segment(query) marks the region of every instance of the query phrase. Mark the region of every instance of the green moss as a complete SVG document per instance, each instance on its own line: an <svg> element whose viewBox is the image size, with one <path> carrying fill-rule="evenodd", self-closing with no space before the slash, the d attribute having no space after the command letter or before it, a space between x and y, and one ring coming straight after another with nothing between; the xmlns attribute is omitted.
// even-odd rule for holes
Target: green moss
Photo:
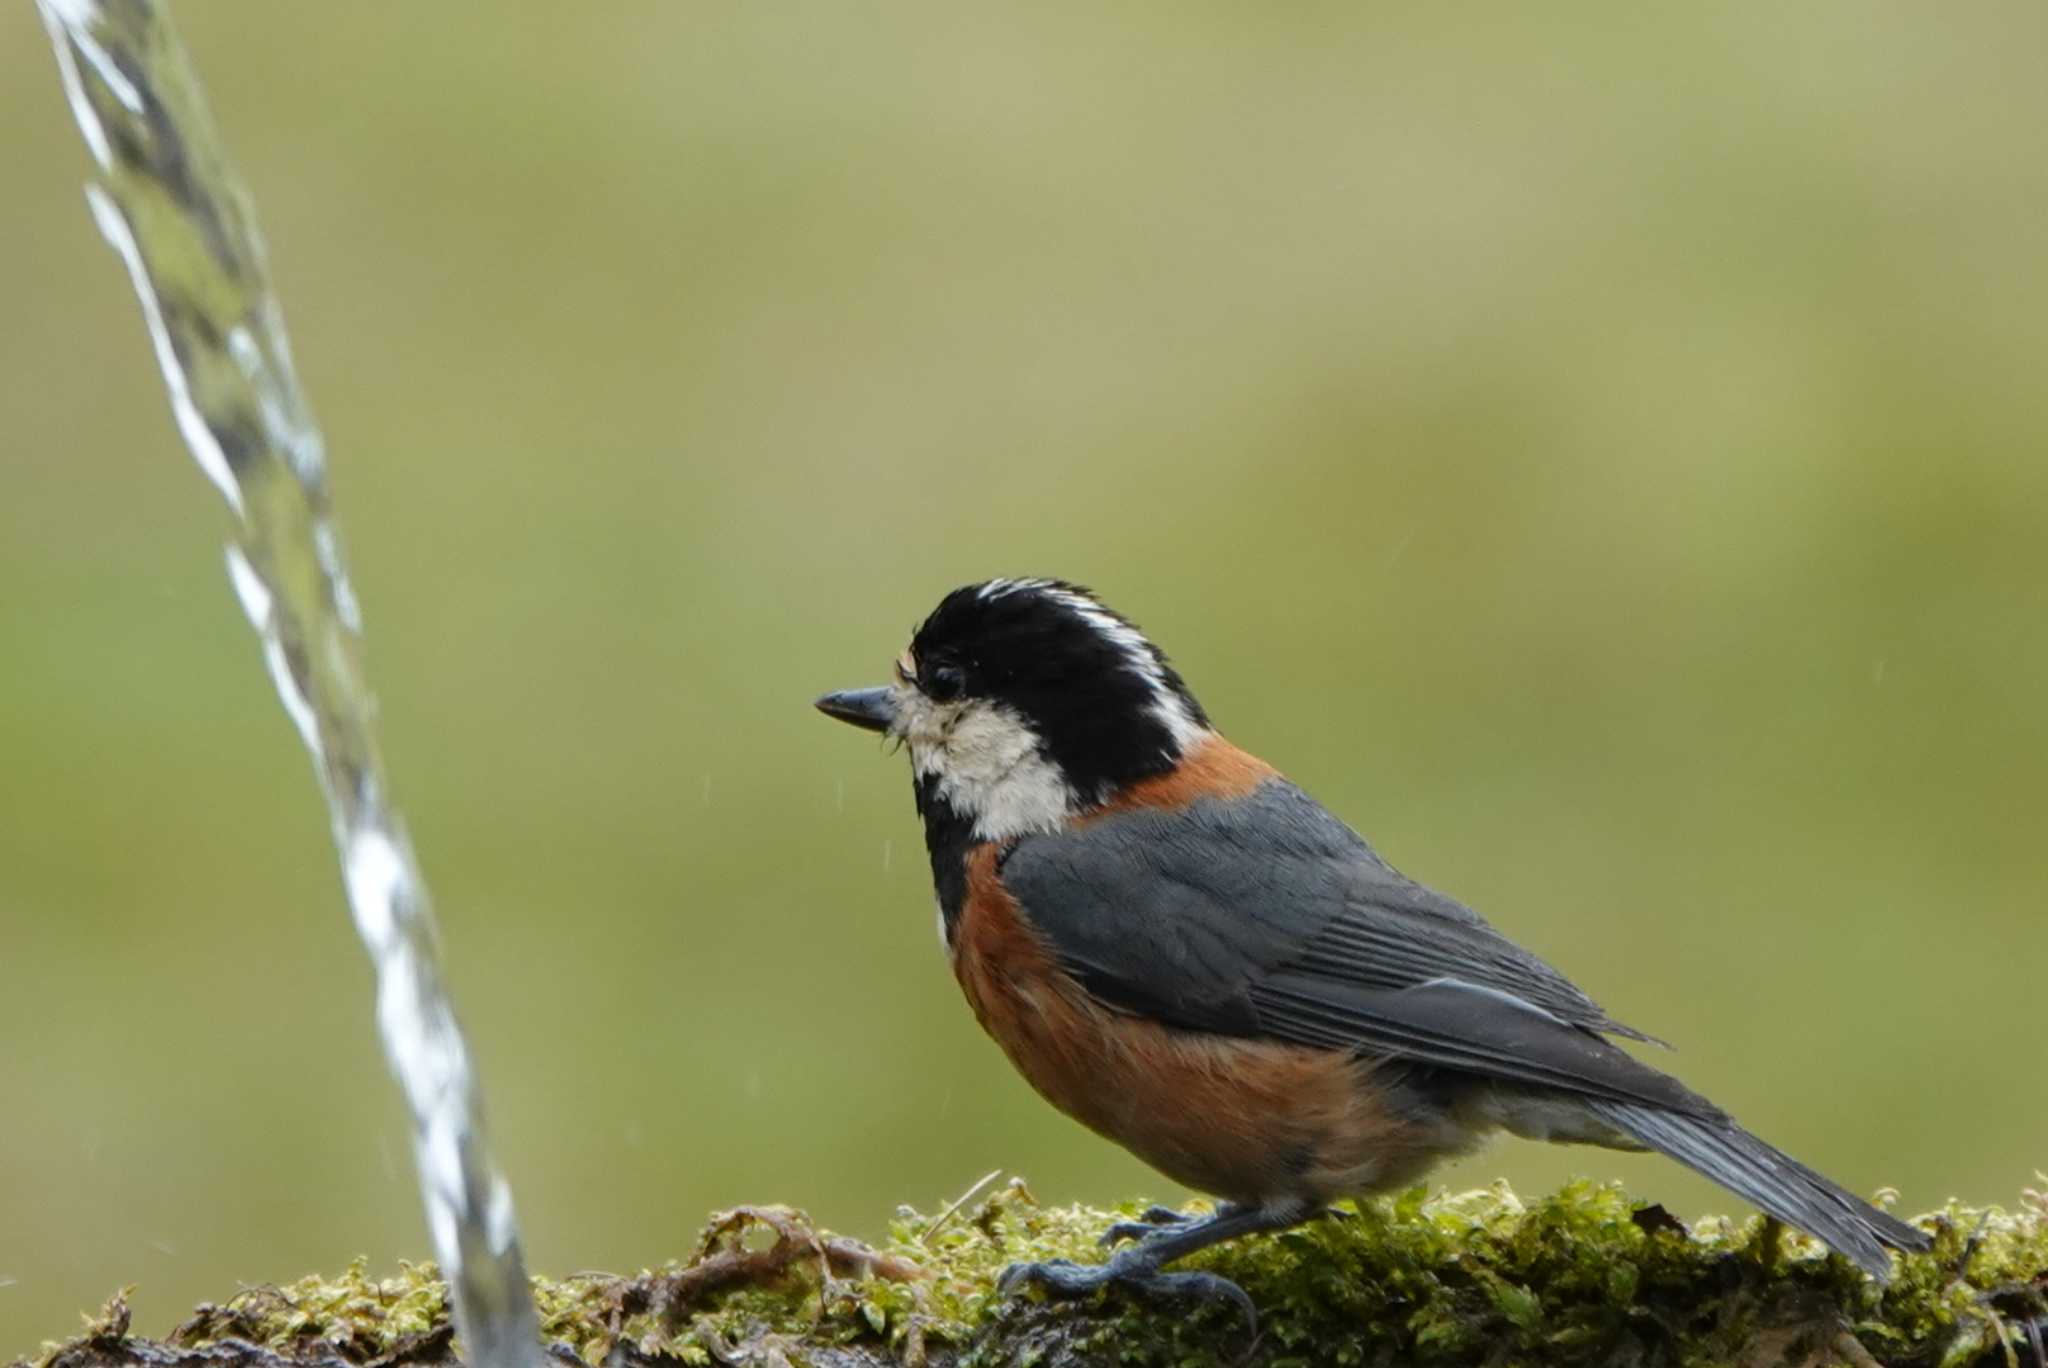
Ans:
<svg viewBox="0 0 2048 1368"><path fill-rule="evenodd" d="M1430 1196L1419 1189L1358 1206L1356 1214L1210 1250L1186 1263L1237 1279L1263 1311L1257 1361L1273 1365L1517 1363L1723 1364L1754 1359L1760 1344L1792 1362L1818 1352L1843 1355L1845 1333L1885 1364L1957 1365L2000 1353L2000 1331L2048 1314L2048 1199L2029 1191L2014 1212L1949 1207L1922 1220L1938 1237L1931 1253L1903 1258L1895 1281L1882 1289L1808 1239L1769 1222L1706 1220L1691 1230L1613 1187L1581 1182L1529 1203L1505 1188ZM1225 1306L1151 1305L1108 1292L1074 1306L994 1297L994 1278L1011 1261L1047 1259L1099 1260L1098 1235L1120 1212L1040 1205L1019 1181L976 1204L932 1219L904 1210L882 1251L823 1235L786 1208L747 1208L715 1219L695 1257L627 1278L599 1275L534 1280L545 1336L596 1366L618 1345L690 1363L724 1361L736 1346L774 1346L794 1363L826 1346L867 1347L895 1359L1012 1368L1045 1356L1164 1368L1239 1360L1249 1344L1236 1312ZM373 1280L359 1261L339 1276L247 1290L221 1307L206 1307L170 1338L184 1349L239 1338L287 1353L324 1347L355 1363L421 1351L446 1332L444 1291L431 1264L403 1265L396 1276Z"/></svg>

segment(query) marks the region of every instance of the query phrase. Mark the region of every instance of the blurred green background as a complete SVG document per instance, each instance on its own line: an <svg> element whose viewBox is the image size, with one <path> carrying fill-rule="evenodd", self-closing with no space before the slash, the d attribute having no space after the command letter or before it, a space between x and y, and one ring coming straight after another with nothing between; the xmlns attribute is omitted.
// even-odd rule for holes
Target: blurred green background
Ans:
<svg viewBox="0 0 2048 1368"><path fill-rule="evenodd" d="M1171 649L1222 727L1308 785L1409 871L1468 899L1632 1021L1681 1045L1673 1066L1760 1131L1858 1189L1896 1183L1907 1208L2010 1198L2048 1158L2040 986L2048 863L2048 158L2047 12L2035 3L1888 9L1835 1L1700 7L657 5L487 13L473 7L187 5L180 17L268 233L300 364L328 431L386 729L537 1269L629 1268L685 1250L710 1207L776 1199L873 1236L899 1201L933 1207L998 1165L1059 1201L1178 1194L1032 1097L975 1028L932 941L929 889L902 761L809 710L818 691L879 680L913 623L949 586L995 573L1054 573L1093 583ZM0 1347L22 1352L127 1281L150 1330L242 1282L425 1253L404 1137L310 773L223 580L219 502L177 443L127 284L80 202L87 164L30 5L0 6L0 298ZM1440 1175L1450 1185L1613 1175L1687 1213L1730 1203L1668 1162L1505 1143Z"/></svg>

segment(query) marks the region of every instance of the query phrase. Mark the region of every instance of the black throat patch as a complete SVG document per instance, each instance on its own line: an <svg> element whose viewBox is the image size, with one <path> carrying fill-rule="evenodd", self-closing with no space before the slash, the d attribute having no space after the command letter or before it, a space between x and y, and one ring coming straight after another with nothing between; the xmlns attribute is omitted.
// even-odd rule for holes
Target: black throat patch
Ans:
<svg viewBox="0 0 2048 1368"><path fill-rule="evenodd" d="M949 947L967 895L967 857L976 844L972 821L956 812L938 793L938 777L929 775L914 778L915 803L924 828L935 890Z"/></svg>

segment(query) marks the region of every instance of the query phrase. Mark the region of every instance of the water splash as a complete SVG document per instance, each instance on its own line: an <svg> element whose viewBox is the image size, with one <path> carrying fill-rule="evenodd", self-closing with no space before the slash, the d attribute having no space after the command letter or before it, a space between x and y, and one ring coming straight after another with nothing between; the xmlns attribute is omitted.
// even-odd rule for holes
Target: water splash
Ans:
<svg viewBox="0 0 2048 1368"><path fill-rule="evenodd" d="M157 0L36 0L50 34L67 98L101 176L86 191L93 218L133 280L180 435L233 514L228 576L254 628L282 703L310 753L329 807L349 905L376 972L376 1016L388 1060L410 1107L424 1208L470 1362L480 1368L529 1368L538 1362L538 1336L509 1188L489 1158L480 1117L478 1085L441 976L426 890L383 776L360 659L361 621L333 519L322 440L299 386L250 207L232 177L189 62Z"/></svg>

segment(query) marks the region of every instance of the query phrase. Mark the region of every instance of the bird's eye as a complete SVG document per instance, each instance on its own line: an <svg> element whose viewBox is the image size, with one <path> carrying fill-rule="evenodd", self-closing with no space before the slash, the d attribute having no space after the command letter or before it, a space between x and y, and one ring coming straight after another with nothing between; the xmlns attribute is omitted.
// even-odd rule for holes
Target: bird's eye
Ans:
<svg viewBox="0 0 2048 1368"><path fill-rule="evenodd" d="M937 702L943 703L955 700L964 692L966 682L964 673L957 665L934 665L919 672L919 684L928 697Z"/></svg>

